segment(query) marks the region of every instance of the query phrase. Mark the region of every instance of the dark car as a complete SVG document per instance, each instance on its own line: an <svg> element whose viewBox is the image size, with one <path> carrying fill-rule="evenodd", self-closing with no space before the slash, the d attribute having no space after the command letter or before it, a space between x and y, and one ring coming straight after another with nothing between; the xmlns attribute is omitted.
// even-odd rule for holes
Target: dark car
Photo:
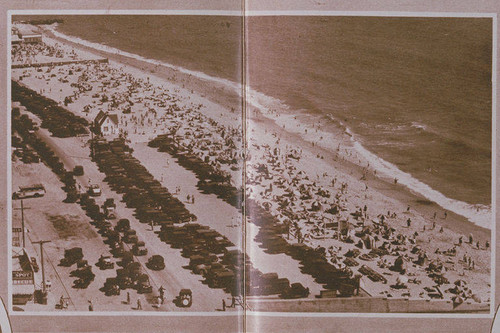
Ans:
<svg viewBox="0 0 500 333"><path fill-rule="evenodd" d="M165 267L164 258L160 255L152 255L154 256L150 257L146 265L147 265L147 267L153 270L163 270Z"/></svg>

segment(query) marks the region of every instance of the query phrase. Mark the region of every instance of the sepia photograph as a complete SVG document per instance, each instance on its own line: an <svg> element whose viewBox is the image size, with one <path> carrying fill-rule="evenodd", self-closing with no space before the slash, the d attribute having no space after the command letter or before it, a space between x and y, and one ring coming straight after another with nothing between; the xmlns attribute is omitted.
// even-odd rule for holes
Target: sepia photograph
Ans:
<svg viewBox="0 0 500 333"><path fill-rule="evenodd" d="M8 10L6 17L6 180L6 293L1 295L8 315L15 321L41 319L40 331L49 331L51 317L60 325L53 331L126 331L143 325L144 331L182 331L190 321L194 331L301 331L308 322L310 332L328 329L329 320L343 332L358 320L387 320L371 328L377 332L398 320L458 318L463 321L490 324L497 308L495 287L496 215L496 113L497 13L282 11L52 10ZM96 315L107 325L82 327ZM159 324L178 321L182 325L168 328ZM69 326L75 319L81 327Z"/></svg>
<svg viewBox="0 0 500 333"><path fill-rule="evenodd" d="M130 311L238 311L243 305L241 287L243 230L241 225L242 169L242 103L235 90L224 84L237 80L241 67L240 38L241 18L214 16L130 16L77 15L56 17L12 17L12 100L13 306L26 311ZM206 64L233 80L212 77L184 67L209 69ZM224 93L235 95L218 104L206 97L210 94L221 100ZM164 61L183 62L183 68ZM200 53L206 57L205 63L198 63ZM196 85L204 86L200 93Z"/></svg>
<svg viewBox="0 0 500 333"><path fill-rule="evenodd" d="M246 301L261 311L362 312L489 312L491 299L492 87L492 18L309 16L271 16L247 18L247 120L246 190L248 230L255 231L267 250L293 258L304 279L290 282L297 293L283 293L281 298L309 298L299 303L270 300ZM254 233L247 232L248 248L253 249ZM256 223L253 215L261 216L261 210L270 216ZM291 282L300 282L309 289L301 294L302 287Z"/></svg>

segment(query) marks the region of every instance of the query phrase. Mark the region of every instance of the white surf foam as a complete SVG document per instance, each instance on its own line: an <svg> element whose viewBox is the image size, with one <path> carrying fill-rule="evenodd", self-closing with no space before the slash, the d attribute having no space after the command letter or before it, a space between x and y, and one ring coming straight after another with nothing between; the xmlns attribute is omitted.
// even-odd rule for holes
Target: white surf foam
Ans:
<svg viewBox="0 0 500 333"><path fill-rule="evenodd" d="M190 70L185 68L153 59L148 58L121 50L107 45L91 42L80 38L64 34L56 30L54 26L49 26L48 28L55 36L68 41L101 51L114 54L121 55L156 65L167 67L186 74L192 75L204 80L218 83L231 88L241 96L241 92L242 88L241 84L229 80L208 75L202 72Z"/></svg>
<svg viewBox="0 0 500 333"><path fill-rule="evenodd" d="M353 139L353 144L355 149L370 162L370 165L376 169L378 174L392 179L396 178L399 184L404 185L411 190L421 195L427 199L436 203L445 209L465 217L473 223L482 227L491 229L491 209L489 206L478 204L473 205L462 201L452 199L447 197L443 194L415 178L410 174L403 171L393 164L379 157L368 150L358 141Z"/></svg>

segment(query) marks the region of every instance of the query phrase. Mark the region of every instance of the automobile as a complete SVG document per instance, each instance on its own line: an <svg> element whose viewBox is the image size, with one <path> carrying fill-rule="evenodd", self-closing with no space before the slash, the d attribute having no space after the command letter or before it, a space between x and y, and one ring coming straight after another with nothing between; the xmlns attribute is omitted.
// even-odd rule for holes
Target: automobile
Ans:
<svg viewBox="0 0 500 333"><path fill-rule="evenodd" d="M82 266L78 267L77 265L77 269L70 272L70 276L74 276L82 278L85 276L91 275L89 274L92 273L92 268L88 265L84 265L86 266Z"/></svg>
<svg viewBox="0 0 500 333"><path fill-rule="evenodd" d="M151 293L152 291L152 287L150 283L149 278L147 274L141 274L138 279L136 283L136 289L138 293Z"/></svg>
<svg viewBox="0 0 500 333"><path fill-rule="evenodd" d="M75 191L77 190L71 190L69 191L68 191L66 199L63 201L66 203L73 203L77 202L79 198L79 194Z"/></svg>
<svg viewBox="0 0 500 333"><path fill-rule="evenodd" d="M100 188L99 185L95 184L91 184L88 188L88 194L91 196L100 196L102 193Z"/></svg>
<svg viewBox="0 0 500 333"><path fill-rule="evenodd" d="M136 243L138 240L138 238L135 230L134 229L130 229L126 231L124 237L121 239L126 243Z"/></svg>
<svg viewBox="0 0 500 333"><path fill-rule="evenodd" d="M77 266L77 268L82 268L88 266L88 261L83 259L81 259L76 262Z"/></svg>
<svg viewBox="0 0 500 333"><path fill-rule="evenodd" d="M108 219L112 219L116 218L116 212L115 214L116 205L113 198L107 198L102 206L102 207L104 214Z"/></svg>
<svg viewBox="0 0 500 333"><path fill-rule="evenodd" d="M66 250L65 249L64 258L60 260L60 265L68 267L71 266L76 263L83 258L83 253L82 248L78 247L77 247Z"/></svg>
<svg viewBox="0 0 500 333"><path fill-rule="evenodd" d="M188 258L193 256L196 255L201 255L208 252L207 249L206 244L205 244L201 242L195 242L197 243L192 243L183 248L182 253L183 256Z"/></svg>
<svg viewBox="0 0 500 333"><path fill-rule="evenodd" d="M309 296L310 292L309 288L305 288L301 283L292 283L289 288L285 288L281 294L281 298L290 299L300 298L304 298Z"/></svg>
<svg viewBox="0 0 500 333"><path fill-rule="evenodd" d="M90 266L86 266L86 267L79 268L76 270L71 272L69 276L75 276L79 278L74 282L74 284L75 288L79 288L83 289L87 288L90 283L95 279L95 275L92 271L91 267Z"/></svg>
<svg viewBox="0 0 500 333"><path fill-rule="evenodd" d="M195 274L199 274L205 277L208 272L214 272L218 270L220 271L224 270L224 266L220 263L216 262L209 263L211 264L206 263L197 265L192 269Z"/></svg>
<svg viewBox="0 0 500 333"><path fill-rule="evenodd" d="M114 219L116 218L115 207L111 206L105 206L103 209L105 217L109 219Z"/></svg>
<svg viewBox="0 0 500 333"><path fill-rule="evenodd" d="M127 219L120 219L117 224L115 228L115 230L121 232L125 232L130 229L130 221Z"/></svg>
<svg viewBox="0 0 500 333"><path fill-rule="evenodd" d="M152 255L154 256L150 257L146 265L149 268L153 270L163 270L165 267L164 258L160 255Z"/></svg>
<svg viewBox="0 0 500 333"><path fill-rule="evenodd" d="M76 176L82 176L84 175L84 171L83 166L79 165L78 165L74 167L73 171L73 175Z"/></svg>
<svg viewBox="0 0 500 333"><path fill-rule="evenodd" d="M14 192L12 196L13 199L22 199L34 197L34 198L41 197L45 195L46 191L43 185L41 184L34 184L36 185L26 186L20 186L18 191Z"/></svg>
<svg viewBox="0 0 500 333"><path fill-rule="evenodd" d="M117 283L121 289L125 289L134 287L133 286L133 282L130 276L129 277L129 272L127 269L121 268L122 269L117 269L116 273L117 275Z"/></svg>
<svg viewBox="0 0 500 333"><path fill-rule="evenodd" d="M205 276L206 280L210 288L229 288L233 284L235 275L233 271L228 269L225 269L221 270L214 270L216 271L210 270Z"/></svg>
<svg viewBox="0 0 500 333"><path fill-rule="evenodd" d="M114 268L114 264L111 260L111 256L107 256L101 255L97 264L98 267L102 270L108 269L112 269Z"/></svg>
<svg viewBox="0 0 500 333"><path fill-rule="evenodd" d="M74 284L74 288L82 289L86 289L92 281L92 279L80 278L76 280L75 280Z"/></svg>
<svg viewBox="0 0 500 333"><path fill-rule="evenodd" d="M148 250L145 246L145 244L143 241L139 241L133 245L132 250L133 254L137 256L147 255L148 254Z"/></svg>
<svg viewBox="0 0 500 333"><path fill-rule="evenodd" d="M192 304L192 293L191 289L181 289L178 296L177 296L175 300L175 304L179 307L190 307Z"/></svg>
<svg viewBox="0 0 500 333"><path fill-rule="evenodd" d="M120 265L123 267L127 267L129 264L134 262L134 257L131 251L124 251Z"/></svg>
<svg viewBox="0 0 500 333"><path fill-rule="evenodd" d="M39 267L38 265L35 257L31 257L30 260L31 260L31 264L33 268L34 272L38 272L39 271Z"/></svg>
<svg viewBox="0 0 500 333"><path fill-rule="evenodd" d="M125 252L123 242L113 241L111 244L111 250L112 254L116 257L122 257Z"/></svg>
<svg viewBox="0 0 500 333"><path fill-rule="evenodd" d="M116 295L120 295L120 288L119 283L117 278L110 277L112 278L107 278L104 284L104 291L106 296Z"/></svg>

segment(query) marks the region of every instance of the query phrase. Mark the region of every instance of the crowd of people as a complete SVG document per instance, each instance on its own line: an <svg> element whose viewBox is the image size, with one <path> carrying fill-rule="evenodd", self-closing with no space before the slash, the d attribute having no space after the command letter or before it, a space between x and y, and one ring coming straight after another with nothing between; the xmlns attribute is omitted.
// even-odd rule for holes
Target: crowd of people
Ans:
<svg viewBox="0 0 500 333"><path fill-rule="evenodd" d="M241 187L243 162L246 162L246 194L290 228L288 242L306 243L314 248L324 248L326 257L337 267L343 269L347 266L356 273L360 265L356 260L394 281L394 287L371 284L372 288L386 295L406 295L415 290L412 296L429 297L424 289L437 285L454 284L445 277L451 271L459 271L465 276L464 270L473 271L477 269L476 257L489 248L489 242L483 247L470 236L467 244L460 238L457 245L451 244L448 250L432 249L435 229L444 230L442 226L436 226L437 217L425 218L423 223L413 223L414 219L423 220L421 216L412 211L409 206L401 211L378 211L372 208L365 174L359 182L363 187L355 186L339 171L332 168L321 168L314 164L325 160L322 155L308 152L305 148L282 140L277 132L250 133L250 140L244 150L241 122L224 122L206 114L204 105L191 103L188 99L179 97L180 87L168 89L147 77L133 75L115 64L94 63L90 64L73 64L45 70L41 75L34 69L23 69L21 76L33 79L39 76L42 80L64 78L71 90L64 100L68 106L91 121L102 111L118 115L118 134L129 141L148 141L160 134L170 134L177 145L194 154L230 178L236 187ZM12 58L19 62L33 62L39 54L55 57L77 57L76 51L62 51L57 45L35 44L13 48ZM462 298L478 296L471 291L469 283L468 294L461 294ZM408 284L421 285L418 289L408 288ZM186 199L194 203L194 196ZM450 292L448 297L458 294Z"/></svg>

